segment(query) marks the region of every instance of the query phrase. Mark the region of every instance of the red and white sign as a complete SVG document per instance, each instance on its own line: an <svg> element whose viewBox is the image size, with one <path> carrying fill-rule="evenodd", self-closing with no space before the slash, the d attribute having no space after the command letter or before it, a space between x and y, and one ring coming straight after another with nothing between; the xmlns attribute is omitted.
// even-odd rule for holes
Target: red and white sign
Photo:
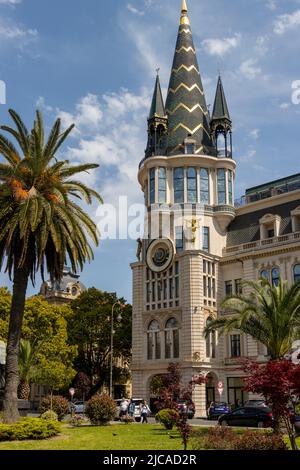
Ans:
<svg viewBox="0 0 300 470"><path fill-rule="evenodd" d="M222 381L219 381L217 387L218 393L219 391L220 397L223 393L224 389L224 385Z"/></svg>
<svg viewBox="0 0 300 470"><path fill-rule="evenodd" d="M75 393L75 389L74 388L70 388L69 391L70 395L73 397Z"/></svg>

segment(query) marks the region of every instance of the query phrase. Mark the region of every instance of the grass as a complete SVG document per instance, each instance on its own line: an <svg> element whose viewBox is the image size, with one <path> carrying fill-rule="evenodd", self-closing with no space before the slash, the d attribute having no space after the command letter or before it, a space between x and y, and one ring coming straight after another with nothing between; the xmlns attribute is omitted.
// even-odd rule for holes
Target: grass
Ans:
<svg viewBox="0 0 300 470"><path fill-rule="evenodd" d="M62 429L62 433L57 437L42 441L0 442L0 451L3 450L183 450L180 436L175 430L170 432L165 430L159 425L150 425L132 424L130 425L119 424L100 427L86 426L74 428L65 425Z"/></svg>

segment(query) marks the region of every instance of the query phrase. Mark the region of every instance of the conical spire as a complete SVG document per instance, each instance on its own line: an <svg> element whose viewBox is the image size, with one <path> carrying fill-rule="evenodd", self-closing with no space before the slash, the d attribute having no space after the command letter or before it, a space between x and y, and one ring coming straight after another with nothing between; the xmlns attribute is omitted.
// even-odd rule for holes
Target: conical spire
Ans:
<svg viewBox="0 0 300 470"><path fill-rule="evenodd" d="M219 76L216 92L215 100L214 105L211 121L222 120L226 119L229 121L231 121L224 90L221 78L221 76Z"/></svg>
<svg viewBox="0 0 300 470"><path fill-rule="evenodd" d="M160 117L165 117L166 115L163 99L162 94L160 83L159 75L157 74L154 91L150 110L149 119L159 116Z"/></svg>
<svg viewBox="0 0 300 470"><path fill-rule="evenodd" d="M184 153L183 141L188 137L196 141L196 153L215 154L215 149L211 137L209 123L209 117L199 70L189 19L187 15L187 5L185 0L183 0L182 5L180 24L170 81L166 105L166 109L169 119L168 146L167 149L168 154Z"/></svg>

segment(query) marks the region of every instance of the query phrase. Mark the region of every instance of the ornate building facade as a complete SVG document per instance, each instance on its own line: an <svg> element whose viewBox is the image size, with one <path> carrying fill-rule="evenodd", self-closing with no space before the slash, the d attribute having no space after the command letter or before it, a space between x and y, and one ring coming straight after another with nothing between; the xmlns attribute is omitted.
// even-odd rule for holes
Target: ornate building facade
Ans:
<svg viewBox="0 0 300 470"><path fill-rule="evenodd" d="M208 402L220 399L232 403L243 402L248 398L243 390L241 374L236 365L242 356L265 361L269 358L265 347L237 330L228 336L218 336L217 331L205 339L204 328L211 319L226 314L220 306L224 296L241 291L241 281L267 277L276 285L280 276L291 283L300 280L300 174L247 190L244 200L238 207L234 202L234 185L236 165L232 152L232 123L221 79L219 76L212 116L209 115L202 84L185 0L183 0L179 29L166 104L164 103L158 76L156 81L148 123L148 141L145 156L139 167L138 179L144 194L147 214L140 260L132 264L133 278L133 357L132 361L133 395L151 400L151 382L154 376L165 373L170 362L179 362L185 383L201 370L207 375L207 384L198 387L194 393L197 416L205 415ZM216 387L220 381L225 388L220 396Z"/></svg>

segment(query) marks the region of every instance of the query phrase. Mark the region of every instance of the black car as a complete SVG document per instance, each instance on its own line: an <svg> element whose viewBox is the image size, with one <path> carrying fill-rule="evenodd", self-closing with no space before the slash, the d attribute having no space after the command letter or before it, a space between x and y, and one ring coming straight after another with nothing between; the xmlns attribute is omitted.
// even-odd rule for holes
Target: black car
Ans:
<svg viewBox="0 0 300 470"><path fill-rule="evenodd" d="M229 426L252 427L256 427L261 428L272 427L273 423L273 417L272 410L267 407L241 407L228 414L219 417L218 421L221 426Z"/></svg>

